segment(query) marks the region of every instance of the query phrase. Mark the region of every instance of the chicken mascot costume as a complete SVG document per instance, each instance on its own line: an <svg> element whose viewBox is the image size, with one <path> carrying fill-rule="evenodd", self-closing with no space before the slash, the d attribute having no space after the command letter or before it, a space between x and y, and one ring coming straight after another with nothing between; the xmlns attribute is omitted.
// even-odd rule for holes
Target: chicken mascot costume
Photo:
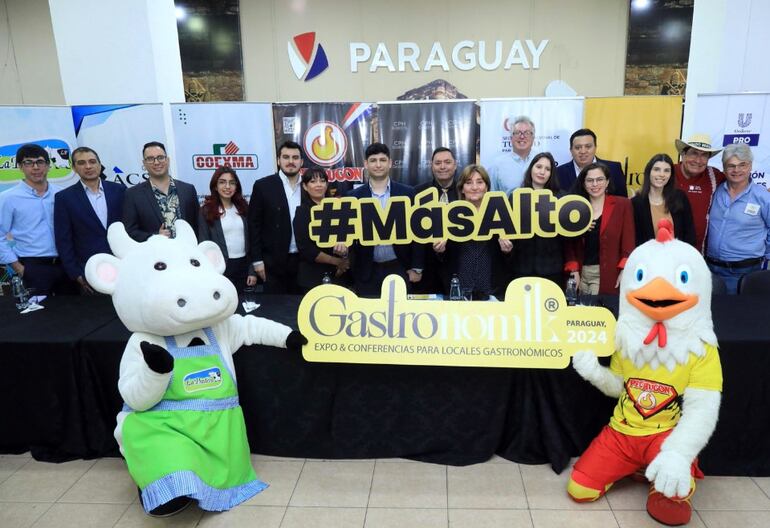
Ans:
<svg viewBox="0 0 770 528"><path fill-rule="evenodd" d="M573 365L577 372L605 394L618 400L610 421L575 464L568 486L568 494L579 503L597 500L619 479L645 469L644 475L651 482L646 511L658 522L674 526L689 523L692 510L690 500L695 490L695 478L702 478L696 457L706 444L716 425L721 397L722 374L710 309L712 283L710 273L701 255L691 246L672 237L673 228L669 220L661 220L656 238L635 249L628 258L620 285L619 314L616 331L616 349L609 368L602 367L593 353L582 351L573 356Z"/></svg>
<svg viewBox="0 0 770 528"><path fill-rule="evenodd" d="M183 221L176 221L176 238L156 235L141 243L129 238L122 223L111 224L107 238L114 255L96 254L86 264L86 279L98 291L111 295L118 317L132 333L120 363L119 390L126 404L118 416L115 435L132 477L138 485L143 506L150 515L164 516L176 513L197 499L200 509L214 511L227 510L262 491L267 485L257 479L252 466L243 415L239 402L232 354L243 345L263 344L299 350L306 341L301 334L282 324L249 315L234 315L238 302L236 288L223 276L225 260L218 246L210 240L198 243L191 227Z"/></svg>

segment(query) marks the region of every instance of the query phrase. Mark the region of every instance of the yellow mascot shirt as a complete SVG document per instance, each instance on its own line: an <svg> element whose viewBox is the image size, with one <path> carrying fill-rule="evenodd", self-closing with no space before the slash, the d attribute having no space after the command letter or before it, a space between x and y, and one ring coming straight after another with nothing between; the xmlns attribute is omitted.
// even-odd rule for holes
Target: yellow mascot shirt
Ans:
<svg viewBox="0 0 770 528"><path fill-rule="evenodd" d="M611 358L610 371L624 378L624 390L619 399L609 425L618 432L632 436L643 436L666 431L676 426L681 414L682 396L685 388L691 388L722 391L722 372L717 348L710 345L705 345L706 352L701 358L690 352L686 365L678 365L672 372L662 365L652 370L648 364L639 370L630 359L622 357L620 352L615 352Z"/></svg>

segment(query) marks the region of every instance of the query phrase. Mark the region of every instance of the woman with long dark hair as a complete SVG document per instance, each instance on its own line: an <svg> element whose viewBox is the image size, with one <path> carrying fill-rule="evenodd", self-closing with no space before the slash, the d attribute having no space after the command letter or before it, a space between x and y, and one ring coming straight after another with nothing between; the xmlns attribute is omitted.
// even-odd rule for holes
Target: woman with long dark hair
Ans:
<svg viewBox="0 0 770 528"><path fill-rule="evenodd" d="M637 246L655 237L658 221L665 218L673 222L675 237L694 246L696 239L694 223L689 201L684 193L675 187L674 166L673 160L666 154L662 153L653 156L648 162L644 170L644 179L640 192L631 199L634 212L636 242Z"/></svg>
<svg viewBox="0 0 770 528"><path fill-rule="evenodd" d="M570 257L565 267L578 280L580 292L592 295L601 294L617 294L622 272L628 257L635 246L634 219L630 199L607 194L611 185L609 168L604 164L599 162L589 164L582 169L572 190L587 199L592 207L593 221L588 232L570 242Z"/></svg>
<svg viewBox="0 0 770 528"><path fill-rule="evenodd" d="M243 195L240 181L235 171L229 167L221 167L216 169L210 181L210 194L205 197L200 212L198 237L200 241L207 240L214 241L221 249L226 261L225 275L235 286L239 292L243 287L256 285L256 275L248 261L249 249L249 240L247 228L248 205Z"/></svg>
<svg viewBox="0 0 770 528"><path fill-rule="evenodd" d="M565 240L561 236L551 237L541 237L536 235L531 238L513 241L513 251L511 255L511 270L513 279L529 276L546 278L562 287L564 286L564 246ZM542 152L535 155L524 174L524 178L521 188L526 188L549 191L555 196L559 195L559 185L556 173L556 163L550 152Z"/></svg>
<svg viewBox="0 0 770 528"><path fill-rule="evenodd" d="M330 193L328 177L325 171L319 168L310 168L301 175L301 204L297 209L294 217L293 226L299 257L297 283L302 291L306 292L318 285L322 284L326 275L333 284L345 284L349 283L347 270L350 266L348 258L335 255L332 248L320 248L310 239L309 230L312 207L321 203L324 198L330 197Z"/></svg>

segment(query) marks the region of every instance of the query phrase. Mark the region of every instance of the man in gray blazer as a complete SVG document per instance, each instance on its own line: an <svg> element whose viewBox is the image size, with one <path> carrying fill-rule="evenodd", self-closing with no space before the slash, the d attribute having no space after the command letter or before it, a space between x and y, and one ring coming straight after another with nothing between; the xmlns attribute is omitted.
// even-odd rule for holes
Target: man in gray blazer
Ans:
<svg viewBox="0 0 770 528"><path fill-rule="evenodd" d="M144 167L149 176L149 180L126 190L123 209L123 223L128 234L134 239L141 242L153 235L158 234L173 238L175 234L174 222L178 219L186 220L197 233L198 214L199 204L196 191L193 185L171 178L169 174L169 161L164 144L154 141L144 145L142 153Z"/></svg>

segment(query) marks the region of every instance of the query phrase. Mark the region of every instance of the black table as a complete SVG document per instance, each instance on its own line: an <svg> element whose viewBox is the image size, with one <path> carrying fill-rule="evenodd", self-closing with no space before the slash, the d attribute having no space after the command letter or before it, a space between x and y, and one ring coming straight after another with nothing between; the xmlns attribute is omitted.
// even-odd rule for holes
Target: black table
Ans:
<svg viewBox="0 0 770 528"><path fill-rule="evenodd" d="M577 457L608 420L615 403L579 377L571 368L557 371L478 368L315 364L285 350L272 347L243 347L234 357L241 398L252 452L307 458L374 458L401 457L452 465L465 465L487 460L493 453L521 463L550 463L557 472L563 470L572 455ZM121 401L117 389L118 365L129 333L115 315L109 298L56 297L46 301L47 309L22 316L17 314L11 300L0 296L0 353L8 376L0 388L0 403L5 424L0 433L0 453L31 451L35 459L53 461L118 455L112 433ZM770 370L770 326L766 321L770 301L761 298L716 297L712 306L725 379L723 403L716 432L701 457L701 465L708 474L770 476L767 409L770 404L770 388L763 375ZM294 326L299 297L262 296L257 314ZM617 299L603 300L613 309Z"/></svg>

